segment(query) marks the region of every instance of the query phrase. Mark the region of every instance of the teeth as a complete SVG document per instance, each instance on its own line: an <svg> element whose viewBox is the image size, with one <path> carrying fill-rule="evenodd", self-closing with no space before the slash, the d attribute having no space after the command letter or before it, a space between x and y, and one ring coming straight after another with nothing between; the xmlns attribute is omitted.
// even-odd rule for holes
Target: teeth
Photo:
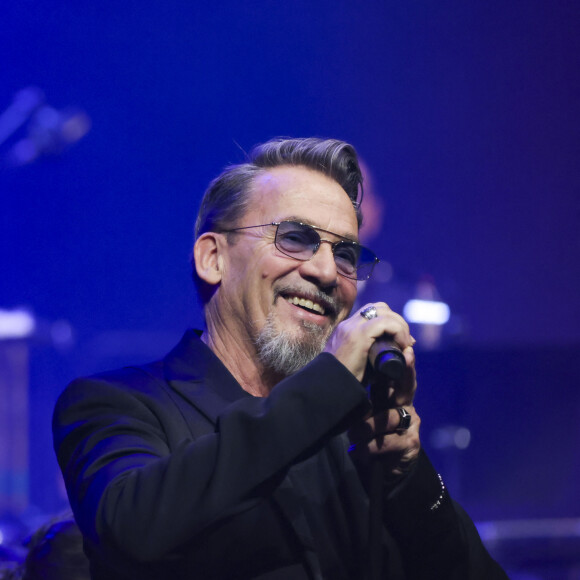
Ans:
<svg viewBox="0 0 580 580"><path fill-rule="evenodd" d="M292 297L288 297L286 298L289 303L309 309L324 315L325 311L323 307L319 304L315 303L310 300L294 296Z"/></svg>

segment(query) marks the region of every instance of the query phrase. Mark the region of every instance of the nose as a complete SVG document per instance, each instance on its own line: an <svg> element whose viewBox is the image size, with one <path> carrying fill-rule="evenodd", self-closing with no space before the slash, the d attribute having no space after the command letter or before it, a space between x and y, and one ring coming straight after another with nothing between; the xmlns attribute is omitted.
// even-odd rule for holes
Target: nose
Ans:
<svg viewBox="0 0 580 580"><path fill-rule="evenodd" d="M314 282L320 287L333 287L337 285L338 279L338 273L332 249L332 242L325 240L321 240L319 249L313 257L308 261L302 262L300 270L302 276Z"/></svg>

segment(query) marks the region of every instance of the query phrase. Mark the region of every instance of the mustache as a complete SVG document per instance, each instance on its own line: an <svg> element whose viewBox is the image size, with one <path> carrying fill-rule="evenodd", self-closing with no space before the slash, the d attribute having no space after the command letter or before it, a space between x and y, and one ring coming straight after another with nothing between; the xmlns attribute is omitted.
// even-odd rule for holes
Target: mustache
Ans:
<svg viewBox="0 0 580 580"><path fill-rule="evenodd" d="M318 303L324 307L326 316L336 317L339 311L343 305L342 302L322 290L315 288L306 288L296 285L286 285L274 289L274 303L280 297L284 298L286 296L297 296Z"/></svg>

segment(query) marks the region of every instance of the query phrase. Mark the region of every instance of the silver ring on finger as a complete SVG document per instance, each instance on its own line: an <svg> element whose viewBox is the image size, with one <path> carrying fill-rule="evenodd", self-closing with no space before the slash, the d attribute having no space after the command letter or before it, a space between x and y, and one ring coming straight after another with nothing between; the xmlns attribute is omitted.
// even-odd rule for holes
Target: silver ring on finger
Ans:
<svg viewBox="0 0 580 580"><path fill-rule="evenodd" d="M400 417L400 421L396 429L398 431L406 431L410 427L411 421L411 414L402 407L397 407L396 409Z"/></svg>
<svg viewBox="0 0 580 580"><path fill-rule="evenodd" d="M377 317L378 315L376 307L373 305L367 307L360 311L360 315L366 319L366 320L370 320Z"/></svg>

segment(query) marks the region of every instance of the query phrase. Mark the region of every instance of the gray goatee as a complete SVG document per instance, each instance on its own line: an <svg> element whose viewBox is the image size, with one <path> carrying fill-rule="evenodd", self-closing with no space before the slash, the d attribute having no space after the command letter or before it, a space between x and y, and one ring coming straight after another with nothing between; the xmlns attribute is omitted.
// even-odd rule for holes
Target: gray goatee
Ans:
<svg viewBox="0 0 580 580"><path fill-rule="evenodd" d="M276 329L272 313L267 318L265 325L256 339L256 346L259 360L266 370L278 375L289 376L302 368L322 352L333 329L325 330L316 324L303 321L301 332Z"/></svg>

